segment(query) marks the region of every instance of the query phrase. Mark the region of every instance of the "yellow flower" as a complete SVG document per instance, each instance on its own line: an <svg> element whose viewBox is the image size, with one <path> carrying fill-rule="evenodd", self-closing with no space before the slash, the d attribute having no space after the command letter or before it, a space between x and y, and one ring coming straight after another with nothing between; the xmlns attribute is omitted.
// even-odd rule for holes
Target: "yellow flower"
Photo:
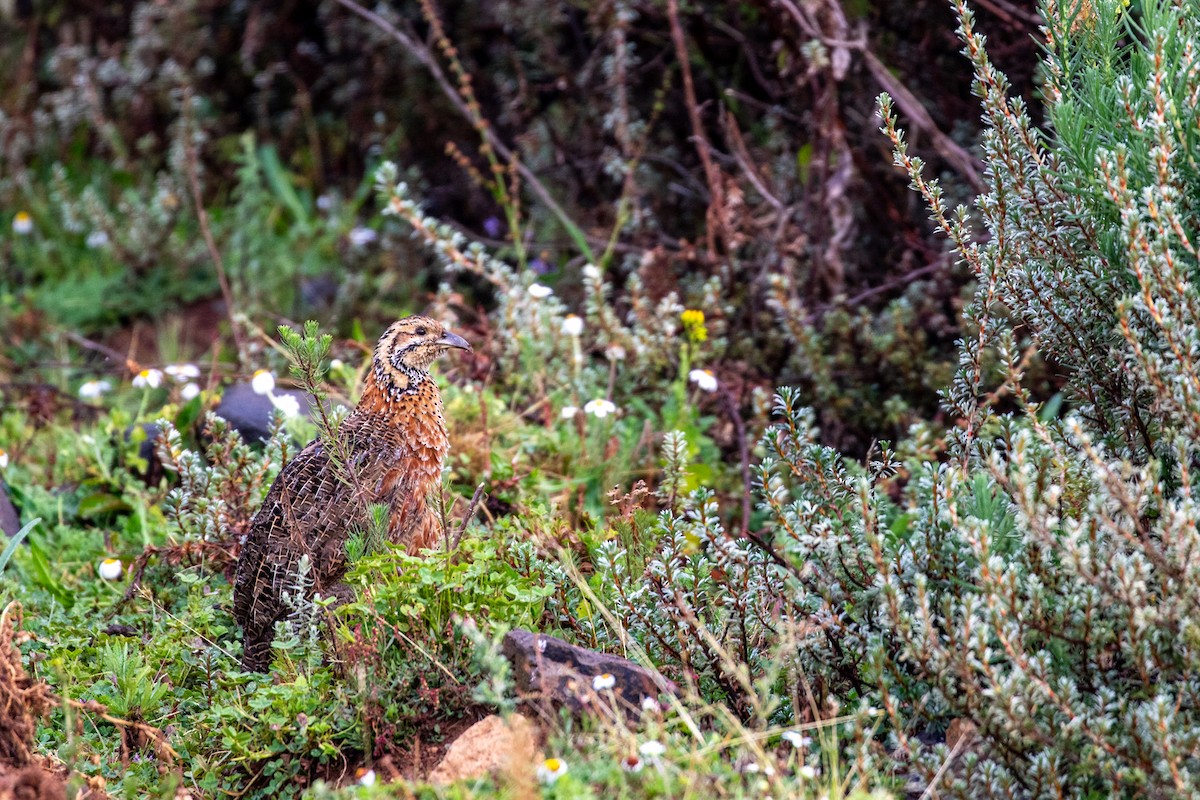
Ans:
<svg viewBox="0 0 1200 800"><path fill-rule="evenodd" d="M701 343L707 340L708 334L705 324L705 316L703 311L696 309L687 309L681 313L681 320L683 325L686 338L693 343Z"/></svg>

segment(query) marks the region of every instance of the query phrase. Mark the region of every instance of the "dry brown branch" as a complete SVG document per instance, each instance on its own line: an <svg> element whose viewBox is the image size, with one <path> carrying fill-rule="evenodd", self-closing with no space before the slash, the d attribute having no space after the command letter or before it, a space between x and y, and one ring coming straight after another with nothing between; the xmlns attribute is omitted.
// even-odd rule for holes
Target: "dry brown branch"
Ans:
<svg viewBox="0 0 1200 800"><path fill-rule="evenodd" d="M80 701L55 695L44 682L34 680L25 671L15 640L22 623L22 605L17 601L11 601L0 614L0 764L17 767L25 766L33 761L32 745L37 720L44 716L53 705L64 706L98 716L123 730L123 745L137 747L149 746L160 761L171 764L179 755L170 745L163 731L144 722L124 719L110 714L105 706L95 701Z"/></svg>
<svg viewBox="0 0 1200 800"><path fill-rule="evenodd" d="M732 153L743 173L758 192L771 206L781 213L785 212L785 205L767 187L762 177L758 174L758 170L745 144L744 139L733 115L728 113L722 113L721 118L725 132Z"/></svg>
<svg viewBox="0 0 1200 800"><path fill-rule="evenodd" d="M15 643L16 634L22 624L22 606L18 601L11 601L0 614L0 764L15 767L22 767L31 762L33 757L32 747L37 720L45 715L52 703L52 696L46 684L32 680L24 670L20 652Z"/></svg>
<svg viewBox="0 0 1200 800"><path fill-rule="evenodd" d="M985 186L979 175L978 161L940 130L922 103L887 67L870 49L864 32L859 39L847 39L843 36L828 36L812 18L793 0L780 0L781 5L800 28L805 37L817 40L832 50L860 51L869 72L882 89L892 97L896 104L909 118L912 125L932 139L934 148L945 160L977 193L983 193ZM837 0L826 0L825 7L836 19L845 20Z"/></svg>
<svg viewBox="0 0 1200 800"><path fill-rule="evenodd" d="M1037 27L1043 25L1044 21L1039 14L1026 10L1007 0L975 0L979 5L1009 24L1015 25L1023 23Z"/></svg>
<svg viewBox="0 0 1200 800"><path fill-rule="evenodd" d="M909 117L911 124L931 137L935 149L967 182L975 192L981 193L986 189L977 169L977 161L947 135L940 130L918 98L864 45L862 52L868 69L877 82L893 99L898 107Z"/></svg>
<svg viewBox="0 0 1200 800"><path fill-rule="evenodd" d="M724 189L720 172L712 158L710 145L704 131L697 101L686 43L679 19L678 0L668 0L667 9L673 43L682 74L685 102L693 134L692 139L702 164L711 199L706 214L706 244L710 259L716 256L716 239L719 232L723 234L724 206Z"/></svg>
<svg viewBox="0 0 1200 800"><path fill-rule="evenodd" d="M480 482L476 488L466 510L459 527L452 539L448 550L455 550L461 541L471 520L472 520L476 513L480 503L484 495L484 483Z"/></svg>
<svg viewBox="0 0 1200 800"><path fill-rule="evenodd" d="M447 77L431 51L421 43L401 31L385 19L352 0L335 0L342 6L372 23L396 41L414 58L428 70L443 93L455 108L469 121L474 122L471 110ZM522 178L551 213L561 221L568 230L576 227L566 212L553 198L545 186L525 164L514 157L513 152L496 135L488 125L480 131L487 143L506 163L514 163Z"/></svg>
<svg viewBox="0 0 1200 800"><path fill-rule="evenodd" d="M132 359L128 358L112 348L84 337L73 331L67 330L63 333L69 340L84 348L101 354L116 364L124 366L130 372L135 374L139 371L138 366Z"/></svg>
<svg viewBox="0 0 1200 800"><path fill-rule="evenodd" d="M207 213L203 201L198 172L198 153L194 143L189 142L185 156L185 168L198 221L207 248L214 264L235 343L237 362L241 364L245 350L240 327L235 318L233 297L225 270L222 256L211 231ZM183 106L189 126L191 123L191 89L184 92Z"/></svg>

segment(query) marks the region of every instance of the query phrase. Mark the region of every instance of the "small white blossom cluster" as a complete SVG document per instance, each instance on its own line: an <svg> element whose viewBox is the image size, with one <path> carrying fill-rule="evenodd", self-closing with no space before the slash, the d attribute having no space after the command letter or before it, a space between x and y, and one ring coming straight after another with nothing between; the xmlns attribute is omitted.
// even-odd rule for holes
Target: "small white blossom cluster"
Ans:
<svg viewBox="0 0 1200 800"><path fill-rule="evenodd" d="M133 386L139 388L158 389L163 383L163 373L160 369L148 368L140 371L135 375L132 381Z"/></svg>
<svg viewBox="0 0 1200 800"><path fill-rule="evenodd" d="M255 393L267 396L274 407L283 413L285 417L292 418L299 416L301 412L299 401L293 394L275 394L276 385L274 376L269 370L259 369L253 375L251 381L251 387Z"/></svg>
<svg viewBox="0 0 1200 800"><path fill-rule="evenodd" d="M112 389L112 384L106 380L101 379L85 381L78 389L78 394L81 399L90 400L94 400L99 398Z"/></svg>
<svg viewBox="0 0 1200 800"><path fill-rule="evenodd" d="M689 372L689 381L705 392L711 393L716 391L718 387L718 383L717 379L711 370L701 369L694 369Z"/></svg>
<svg viewBox="0 0 1200 800"><path fill-rule="evenodd" d="M31 215L27 212L23 211L19 211L14 216L12 222L12 229L14 233L20 236L26 236L30 234L34 231L34 223Z"/></svg>
<svg viewBox="0 0 1200 800"><path fill-rule="evenodd" d="M537 767L536 772L538 780L547 785L553 784L568 772L568 766L566 761L558 758L547 758Z"/></svg>
<svg viewBox="0 0 1200 800"><path fill-rule="evenodd" d="M123 574L123 566L121 560L117 558L105 558L98 566L97 571L99 576L103 579L109 581L115 581L120 579Z"/></svg>
<svg viewBox="0 0 1200 800"><path fill-rule="evenodd" d="M200 394L201 388L195 381L202 374L197 366L189 363L168 365L162 369L152 368L141 369L134 377L131 384L136 388L157 389L164 385L166 377L170 377L176 384L182 384L179 395L187 402ZM107 381L86 381L79 389L80 397L87 399L96 399L111 388Z"/></svg>
<svg viewBox="0 0 1200 800"><path fill-rule="evenodd" d="M617 410L616 406L610 401L606 399L595 399L586 403L583 408L584 412L592 415L600 419L604 418L611 414L615 414Z"/></svg>

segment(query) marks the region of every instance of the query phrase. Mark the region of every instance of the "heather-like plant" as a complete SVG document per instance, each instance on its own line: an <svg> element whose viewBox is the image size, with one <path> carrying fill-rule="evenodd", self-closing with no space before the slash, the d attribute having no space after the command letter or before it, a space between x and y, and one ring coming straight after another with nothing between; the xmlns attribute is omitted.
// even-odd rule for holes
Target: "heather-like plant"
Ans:
<svg viewBox="0 0 1200 800"><path fill-rule="evenodd" d="M764 523L742 539L725 531L705 495L684 506L683 518L665 511L640 549L609 543L597 558L614 584L629 587L611 601L631 632L666 669L698 678L701 690L749 698L735 682L770 677L767 644L779 630L796 671L781 676L775 696L827 689L838 698L871 698L890 720L884 765L901 753L942 793L962 797L1192 796L1200 786L1200 694L1194 677L1200 669L1195 622L1200 552L1193 487L1199 405L1193 392L1194 309L1193 154L1200 70L1194 63L1200 15L1193 4L1147 3L1133 11L1118 2L1046 9L1050 135L1037 131L991 64L966 6L958 9L989 127L985 140L990 185L977 204L988 236L978 237L968 210L945 211L937 184L922 178L920 162L908 156L884 96L885 129L897 145L896 155L978 281L960 364L946 404L963 422L951 432L951 460L937 464L920 441L858 467L816 441L812 414L783 391L758 474ZM1067 415L1059 419L1032 398L1025 370L1038 353L1067 373ZM978 733L945 745L923 745L958 718ZM706 657L706 631L716 631L736 658Z"/></svg>
<svg viewBox="0 0 1200 800"><path fill-rule="evenodd" d="M931 473L926 500L911 486L908 501L927 511L911 515L906 534L915 571L876 548L875 563L893 637L901 643L904 661L893 665L884 650L875 651L882 676L892 672L889 707L900 746L923 749L907 736L913 713L902 705L917 687L896 681L901 663L916 666L927 719L968 718L983 736L945 781L957 796L1035 797L1096 795L1191 796L1197 789L1200 702L1194 677L1200 662L1193 622L1200 554L1192 489L1198 413L1194 367L1196 254L1188 233L1193 228L1197 105L1197 6L1151 0L1132 10L1118 2L1046 7L1048 113L1054 135L1038 133L988 58L969 9L959 4L960 33L973 63L988 129L984 142L991 182L977 204L990 236L975 239L966 209L947 214L937 185L921 178L919 161L908 156L884 97L885 128L897 146L896 156L980 283L967 317L974 332L963 345L962 367L947 400L966 423L954 434L955 461ZM1024 367L1035 348L1066 370L1073 408L1063 421L1044 421L1023 383ZM967 488L985 480L995 489L984 514ZM1017 415L997 414L996 401L1008 393L1019 403ZM946 750L917 758L931 769Z"/></svg>

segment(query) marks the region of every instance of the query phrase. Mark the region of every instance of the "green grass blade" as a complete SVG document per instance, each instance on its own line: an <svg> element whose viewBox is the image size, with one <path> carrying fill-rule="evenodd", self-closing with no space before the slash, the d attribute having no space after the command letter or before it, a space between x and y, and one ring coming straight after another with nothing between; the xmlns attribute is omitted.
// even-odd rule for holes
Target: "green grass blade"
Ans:
<svg viewBox="0 0 1200 800"><path fill-rule="evenodd" d="M21 542L28 534L42 519L36 518L26 524L15 534L10 538L8 544L0 555L0 574L2 574L8 562Z"/></svg>

